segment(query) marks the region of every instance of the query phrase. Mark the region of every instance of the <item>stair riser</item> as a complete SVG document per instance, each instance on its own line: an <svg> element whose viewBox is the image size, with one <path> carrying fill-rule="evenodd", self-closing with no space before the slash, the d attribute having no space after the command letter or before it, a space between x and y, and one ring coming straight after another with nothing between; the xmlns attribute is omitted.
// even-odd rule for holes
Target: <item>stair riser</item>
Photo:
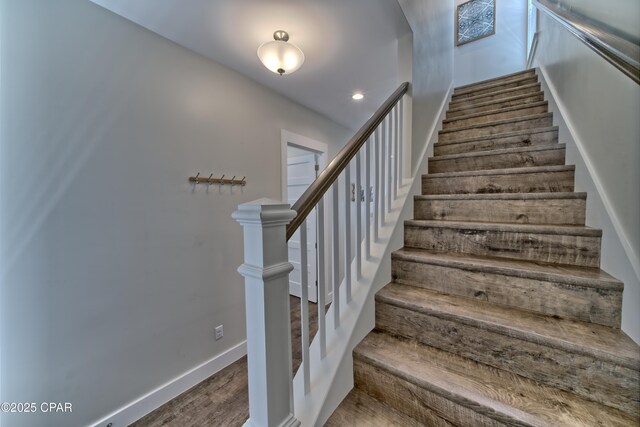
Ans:
<svg viewBox="0 0 640 427"><path fill-rule="evenodd" d="M507 89L528 85L532 84L537 83L537 77L533 76L528 78L515 81L508 82L498 85L476 89L465 93L459 94L454 93L452 96L452 102L457 102L463 99L474 97L482 95L489 94Z"/></svg>
<svg viewBox="0 0 640 427"><path fill-rule="evenodd" d="M485 416L471 409L456 403L435 392L419 386L359 359L354 354L354 386L373 397L397 410L406 414L427 426L446 426L451 425L442 418L446 417L453 425L463 427L475 427L479 426L494 427L505 427L509 425L524 425L522 424L513 424L511 419L504 419L502 423Z"/></svg>
<svg viewBox="0 0 640 427"><path fill-rule="evenodd" d="M574 171L556 171L552 172L493 175L459 176L434 178L424 174L422 181L422 194L470 194L505 193L531 193L554 192L572 192L574 188Z"/></svg>
<svg viewBox="0 0 640 427"><path fill-rule="evenodd" d="M429 158L428 163L429 173L462 172L462 171L481 170L515 168L535 166L542 166L565 165L565 149L550 149L546 150L531 151L516 153L509 153L450 159Z"/></svg>
<svg viewBox="0 0 640 427"><path fill-rule="evenodd" d="M558 264L567 264L588 267L599 267L600 261L600 237L529 233L523 232L492 230L473 230L450 228L430 227L426 226L420 227L405 224L404 241L407 248L419 248L441 252L451 252L474 255L533 261Z"/></svg>
<svg viewBox="0 0 640 427"><path fill-rule="evenodd" d="M526 340L488 330L475 324L470 320L463 323L453 318L445 318L415 311L376 301L376 327L389 333L401 336L504 370L508 371L563 390L572 392L582 397L634 414L637 410L637 390L638 372L606 361L598 360L593 357L547 346L533 341L536 337Z"/></svg>
<svg viewBox="0 0 640 427"><path fill-rule="evenodd" d="M549 115L544 117L521 120L488 126L484 126L457 130L439 134L439 142L448 142L471 138L490 136L504 133L552 126L552 117Z"/></svg>
<svg viewBox="0 0 640 427"><path fill-rule="evenodd" d="M622 291L595 288L515 276L416 262L395 257L392 261L392 276L396 282L440 292L527 310L543 314L619 328L622 297Z"/></svg>
<svg viewBox="0 0 640 427"><path fill-rule="evenodd" d="M492 93L476 97L472 99L464 98L454 101L452 100L449 105L450 110L471 107L484 103L526 94L531 94L540 92L542 86L539 84L532 85L525 87L518 87L504 91L503 93Z"/></svg>
<svg viewBox="0 0 640 427"><path fill-rule="evenodd" d="M493 80L486 82L481 82L454 89L453 95L458 95L497 85L503 85L509 83L513 81L518 80L529 77L535 77L536 75L534 70L528 70L530 71Z"/></svg>
<svg viewBox="0 0 640 427"><path fill-rule="evenodd" d="M414 204L414 218L420 220L474 221L500 223L544 224L567 225L584 225L585 219L586 199L566 199L497 200L493 199L483 200L453 200L447 199L425 200L415 199Z"/></svg>
<svg viewBox="0 0 640 427"><path fill-rule="evenodd" d="M558 142L558 131L554 130L546 132L537 132L534 130L531 132L527 132L520 135L490 138L483 140L444 145L438 144L434 144L434 156L456 154L460 154L469 152L524 147L553 144Z"/></svg>
<svg viewBox="0 0 640 427"><path fill-rule="evenodd" d="M544 113L548 112L548 104L540 105L519 108L509 111L490 113L486 113L480 116L449 121L443 122L443 129L451 129L481 124L493 121L522 117L527 116Z"/></svg>
<svg viewBox="0 0 640 427"><path fill-rule="evenodd" d="M492 110L524 105L531 103L539 102L544 100L544 94L541 92L536 94L526 95L523 97L519 97L516 99L507 99L503 101L493 102L488 105L483 105L456 110L449 110L446 114L446 118L449 119L471 114L479 113Z"/></svg>

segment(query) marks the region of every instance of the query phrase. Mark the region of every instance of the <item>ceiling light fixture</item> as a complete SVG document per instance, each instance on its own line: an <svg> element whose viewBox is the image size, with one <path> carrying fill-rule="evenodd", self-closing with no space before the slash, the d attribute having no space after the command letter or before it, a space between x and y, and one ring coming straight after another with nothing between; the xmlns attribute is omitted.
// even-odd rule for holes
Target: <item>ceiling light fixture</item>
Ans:
<svg viewBox="0 0 640 427"><path fill-rule="evenodd" d="M278 30L273 33L274 41L266 42L259 47L257 53L259 58L265 67L273 72L281 75L290 74L299 69L302 65L305 59L303 52L296 46L288 42L289 36L286 31Z"/></svg>
<svg viewBox="0 0 640 427"><path fill-rule="evenodd" d="M361 92L357 92L353 94L352 97L353 100L361 100L365 97L364 96Z"/></svg>

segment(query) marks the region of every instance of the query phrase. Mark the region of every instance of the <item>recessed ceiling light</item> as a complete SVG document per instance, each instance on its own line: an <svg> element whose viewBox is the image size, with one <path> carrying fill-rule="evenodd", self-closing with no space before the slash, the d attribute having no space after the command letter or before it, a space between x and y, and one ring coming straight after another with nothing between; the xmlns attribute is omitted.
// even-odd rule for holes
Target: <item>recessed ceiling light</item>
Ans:
<svg viewBox="0 0 640 427"><path fill-rule="evenodd" d="M365 97L364 96L361 92L357 92L353 94L352 97L353 100L361 100Z"/></svg>

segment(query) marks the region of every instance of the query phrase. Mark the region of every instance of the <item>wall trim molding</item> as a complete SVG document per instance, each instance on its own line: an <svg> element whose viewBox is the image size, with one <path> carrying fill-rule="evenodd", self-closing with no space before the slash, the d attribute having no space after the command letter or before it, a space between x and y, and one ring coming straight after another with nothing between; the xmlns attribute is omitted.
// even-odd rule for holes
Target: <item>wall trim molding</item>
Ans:
<svg viewBox="0 0 640 427"><path fill-rule="evenodd" d="M558 94L559 92L553 83L548 77L548 73L546 67L538 63L538 68L540 71L545 83L549 89L550 95L553 99L559 111L558 111L570 134L593 182L598 194L602 201L606 212L610 220L637 279L640 281L640 260L626 237L624 229L610 200L590 157L584 148L582 141L571 120L566 107Z"/></svg>
<svg viewBox="0 0 640 427"><path fill-rule="evenodd" d="M111 422L115 427L126 426L138 420L164 404L228 366L247 354L246 340L227 350L164 384L152 391L122 407L91 425L93 427L104 427Z"/></svg>

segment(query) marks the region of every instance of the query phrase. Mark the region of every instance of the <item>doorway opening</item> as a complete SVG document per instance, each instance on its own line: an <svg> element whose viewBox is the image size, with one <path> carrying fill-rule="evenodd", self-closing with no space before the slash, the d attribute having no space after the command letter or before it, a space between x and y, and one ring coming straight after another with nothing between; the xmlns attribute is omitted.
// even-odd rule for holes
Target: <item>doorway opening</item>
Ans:
<svg viewBox="0 0 640 427"><path fill-rule="evenodd" d="M282 191L283 199L292 206L316 178L326 165L327 157L327 144L287 131L282 130ZM317 303L317 268L318 264L317 241L317 216L316 208L308 216L306 221L307 233L307 248L301 248L299 230L292 236L288 243L289 255L289 262L295 267L289 276L289 286L290 294L297 297L301 296L302 277L301 272L301 254L304 249L307 253L308 291L309 300Z"/></svg>

